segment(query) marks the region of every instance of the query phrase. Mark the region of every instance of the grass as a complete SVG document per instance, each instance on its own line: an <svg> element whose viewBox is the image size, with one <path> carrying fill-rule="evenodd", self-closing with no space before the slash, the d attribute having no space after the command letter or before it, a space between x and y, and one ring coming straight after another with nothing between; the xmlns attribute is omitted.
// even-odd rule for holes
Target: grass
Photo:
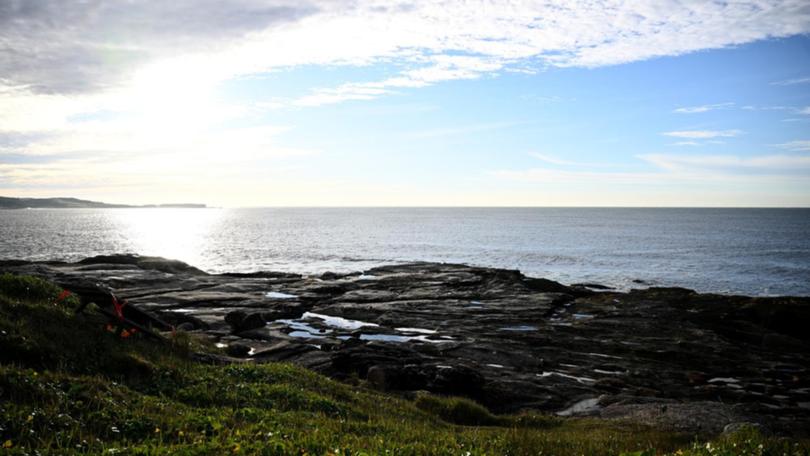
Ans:
<svg viewBox="0 0 810 456"><path fill-rule="evenodd" d="M78 304L73 298L57 300L63 290L38 278L0 274L0 447L5 454L267 454L336 454L345 455L378 454L516 455L523 454L685 454L694 455L779 454L808 454L808 443L763 437L751 429L707 442L696 442L693 436L669 433L641 426L607 421L557 418L536 414L500 416L467 399L418 394L413 401L387 395L356 385L343 384L293 365L280 363L213 366L191 361L190 352L216 350L182 332L163 343L136 338L122 339L104 329L105 319L91 312L76 317L71 310Z"/></svg>

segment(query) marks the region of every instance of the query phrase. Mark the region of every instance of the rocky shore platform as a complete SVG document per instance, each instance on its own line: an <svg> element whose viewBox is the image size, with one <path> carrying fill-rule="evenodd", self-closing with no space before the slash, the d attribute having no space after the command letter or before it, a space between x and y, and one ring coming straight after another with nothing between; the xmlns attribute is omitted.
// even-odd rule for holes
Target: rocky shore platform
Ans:
<svg viewBox="0 0 810 456"><path fill-rule="evenodd" d="M516 271L451 264L419 263L388 266L350 274L325 273L316 277L274 272L213 275L177 261L131 255L95 256L75 263L53 262L0 261L0 271L43 276L68 289L99 285L111 288L117 296L177 327L205 335L224 351L218 362L289 361L342 380L363 379L378 389L406 395L419 390L470 397L498 413L533 409L564 416L591 416L609 419L627 419L675 430L717 432L748 422L777 433L806 434L810 426L810 297L756 298L698 293L683 288L651 288L619 292L594 284L566 285L543 279L527 277Z"/></svg>

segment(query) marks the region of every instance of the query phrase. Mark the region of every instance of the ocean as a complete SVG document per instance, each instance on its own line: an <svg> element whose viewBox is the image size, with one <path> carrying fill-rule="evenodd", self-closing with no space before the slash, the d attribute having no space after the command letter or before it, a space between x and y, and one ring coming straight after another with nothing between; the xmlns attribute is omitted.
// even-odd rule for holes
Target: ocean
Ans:
<svg viewBox="0 0 810 456"><path fill-rule="evenodd" d="M380 265L414 261L436 261L515 269L534 277L543 277L566 283L594 282L622 289L650 286L681 286L704 292L756 295L810 295L810 209L610 208L260 208L252 209L56 209L0 210L0 259L75 260L95 255L125 252L179 259L210 272L284 271L312 274L328 271L359 271Z"/></svg>

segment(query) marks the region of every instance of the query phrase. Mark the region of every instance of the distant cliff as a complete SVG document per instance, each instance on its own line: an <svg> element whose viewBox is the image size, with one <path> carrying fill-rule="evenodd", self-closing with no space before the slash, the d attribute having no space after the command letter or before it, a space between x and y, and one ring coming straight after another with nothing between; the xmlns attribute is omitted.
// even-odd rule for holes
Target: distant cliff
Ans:
<svg viewBox="0 0 810 456"><path fill-rule="evenodd" d="M112 204L79 199L75 198L24 198L0 197L0 209L50 208L205 208L206 204L172 204L150 205L134 205Z"/></svg>

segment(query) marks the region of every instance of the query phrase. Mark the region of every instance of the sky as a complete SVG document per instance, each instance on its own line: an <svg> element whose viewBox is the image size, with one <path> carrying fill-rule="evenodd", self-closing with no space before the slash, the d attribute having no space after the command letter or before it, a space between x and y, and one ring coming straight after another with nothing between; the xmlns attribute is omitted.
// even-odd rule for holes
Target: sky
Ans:
<svg viewBox="0 0 810 456"><path fill-rule="evenodd" d="M143 204L193 202L225 207L297 206L810 206L810 3L805 0L673 1L434 1L178 0L172 1L0 0L0 195L23 197L69 196L115 203Z"/></svg>

